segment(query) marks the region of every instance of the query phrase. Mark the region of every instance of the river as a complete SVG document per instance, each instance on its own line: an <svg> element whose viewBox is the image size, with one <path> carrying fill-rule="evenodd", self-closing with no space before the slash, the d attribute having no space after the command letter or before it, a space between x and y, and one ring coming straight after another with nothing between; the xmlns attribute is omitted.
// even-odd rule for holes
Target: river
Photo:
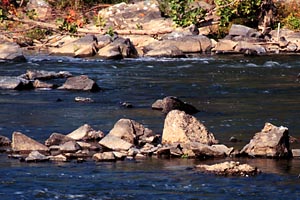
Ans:
<svg viewBox="0 0 300 200"><path fill-rule="evenodd" d="M246 57L238 55L227 56L207 56L183 59L134 59L111 61L42 56L36 57L28 57L28 62L23 63L7 62L0 62L0 75L16 76L25 73L27 69L39 69L51 71L68 71L75 75L84 74L97 81L102 90L96 93L54 90L38 90L22 91L0 90L0 134L11 138L13 131L19 131L43 143L54 132L67 134L86 123L96 129L107 133L120 118L129 118L138 122L158 133L162 133L165 116L158 111L150 109L153 102L166 96L174 96L197 107L201 111L195 115L214 135L221 143L240 149L268 122L278 126L287 126L291 135L300 139L300 83L296 81L300 70L300 61L298 56L279 56ZM112 163L98 163L91 161L80 163L71 162L65 163L24 163L8 158L6 154L0 154L0 191L1 199L254 199L298 199L300 194L300 159L286 160L258 159L239 159L244 162L258 167L264 172L256 177L219 177L200 173L191 169L194 165L202 163L216 163L224 160L161 159L151 158L145 160L127 161ZM73 101L76 96L93 98L94 103L80 103ZM130 102L134 108L124 108L119 105L123 102ZM236 143L228 142L232 135L242 141ZM300 144L294 143L291 148L300 148Z"/></svg>

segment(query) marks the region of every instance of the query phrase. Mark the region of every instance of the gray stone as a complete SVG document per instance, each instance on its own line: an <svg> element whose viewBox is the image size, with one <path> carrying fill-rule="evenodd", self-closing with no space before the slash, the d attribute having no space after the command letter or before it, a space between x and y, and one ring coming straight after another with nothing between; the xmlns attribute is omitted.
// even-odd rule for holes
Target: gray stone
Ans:
<svg viewBox="0 0 300 200"><path fill-rule="evenodd" d="M59 148L60 152L69 153L74 153L81 149L80 145L76 143L78 142L75 141L69 141L65 143L60 145Z"/></svg>
<svg viewBox="0 0 300 200"><path fill-rule="evenodd" d="M21 61L26 61L26 59L23 54L23 52L22 50L18 44L12 42L0 41L1 42L0 47L0 60L4 60Z"/></svg>
<svg viewBox="0 0 300 200"><path fill-rule="evenodd" d="M77 90L88 91L95 92L100 90L100 88L95 81L91 80L88 76L84 75L80 75L80 76L71 77L67 79L65 83L60 87L57 89L73 90Z"/></svg>
<svg viewBox="0 0 300 200"><path fill-rule="evenodd" d="M49 159L48 157L42 154L38 151L32 151L25 159L26 162L37 162L48 161Z"/></svg>
<svg viewBox="0 0 300 200"><path fill-rule="evenodd" d="M238 162L232 161L228 161L230 162L226 162L210 165L203 165L203 164L195 166L196 170L198 170L207 173L211 173L216 175L227 176L252 176L261 173L261 171L255 167L253 167L247 164L241 164Z"/></svg>
<svg viewBox="0 0 300 200"><path fill-rule="evenodd" d="M125 150L126 151L132 147L134 145L116 136L108 134L104 138L99 141L99 144L109 149L117 151L121 150Z"/></svg>
<svg viewBox="0 0 300 200"><path fill-rule="evenodd" d="M192 142L199 142L199 143L211 145L217 143L217 142L214 137L213 133L209 132L205 126L194 117L191 115L187 114L183 111L175 110L171 110L167 115L164 123L164 127L162 137L162 144L174 144L172 143L188 144Z"/></svg>
<svg viewBox="0 0 300 200"><path fill-rule="evenodd" d="M74 139L62 134L58 133L52 133L49 138L45 141L45 145L47 146L60 145L69 141L74 140Z"/></svg>
<svg viewBox="0 0 300 200"><path fill-rule="evenodd" d="M290 148L289 135L288 128L283 126L277 127L270 123L266 123L264 127L261 131L261 132L256 133L255 135L250 141L240 152L241 155L245 154L251 156L257 157L288 158L292 156L292 153Z"/></svg>
<svg viewBox="0 0 300 200"><path fill-rule="evenodd" d="M19 77L7 76L0 76L0 89L4 89L19 90L33 89L33 85L32 82L25 79Z"/></svg>
<svg viewBox="0 0 300 200"><path fill-rule="evenodd" d="M229 31L229 35L232 36L249 36L255 32L258 32L254 29L243 25L236 24L233 24L230 29Z"/></svg>
<svg viewBox="0 0 300 200"><path fill-rule="evenodd" d="M98 140L104 137L104 133L101 131L95 131L90 125L86 124L84 124L72 132L67 135L67 137L72 138L74 140Z"/></svg>
<svg viewBox="0 0 300 200"><path fill-rule="evenodd" d="M116 159L116 158L113 152L105 152L101 153L97 153L93 155L92 159L99 162L100 161L115 161Z"/></svg>
<svg viewBox="0 0 300 200"><path fill-rule="evenodd" d="M54 156L48 156L49 160L53 161L62 162L67 162L68 160L69 159L65 156L61 154Z"/></svg>

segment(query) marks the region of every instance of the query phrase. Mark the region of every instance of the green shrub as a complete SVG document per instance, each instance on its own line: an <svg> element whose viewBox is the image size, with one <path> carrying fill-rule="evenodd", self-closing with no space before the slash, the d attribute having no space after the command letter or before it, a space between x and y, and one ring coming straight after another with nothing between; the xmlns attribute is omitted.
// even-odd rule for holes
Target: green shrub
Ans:
<svg viewBox="0 0 300 200"><path fill-rule="evenodd" d="M248 25L252 27L256 27L258 23L258 17L260 12L260 8L262 1L263 0L245 0L241 1L227 0L215 0L216 7L217 9L217 13L220 17L220 26L228 26L231 21L237 18L242 18L246 26L247 25Z"/></svg>
<svg viewBox="0 0 300 200"><path fill-rule="evenodd" d="M283 20L283 25L287 28L293 30L300 30L300 17L296 16L292 13L288 16L288 17Z"/></svg>
<svg viewBox="0 0 300 200"><path fill-rule="evenodd" d="M182 27L186 27L193 24L197 25L202 18L203 20L206 13L206 11L200 7L193 7L192 4L195 0L164 0L159 2L159 6L163 16L171 17L176 24L177 25Z"/></svg>

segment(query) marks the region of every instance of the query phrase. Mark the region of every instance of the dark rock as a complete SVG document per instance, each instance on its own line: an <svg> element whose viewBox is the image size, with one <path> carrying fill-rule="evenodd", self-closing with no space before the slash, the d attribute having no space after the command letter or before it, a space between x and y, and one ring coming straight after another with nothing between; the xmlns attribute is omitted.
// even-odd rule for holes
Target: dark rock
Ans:
<svg viewBox="0 0 300 200"><path fill-rule="evenodd" d="M27 79L30 80L37 80L35 79L41 80L45 80L61 78L67 78L72 76L73 75L69 72L65 71L53 72L55 71L36 70L27 70L26 74L22 75L22 77Z"/></svg>
<svg viewBox="0 0 300 200"><path fill-rule="evenodd" d="M175 110L171 111L167 114L164 124L164 127L162 137L162 144L175 144L173 143L188 144L194 142L211 145L217 143L217 142L214 137L213 133L209 132L206 127L193 116L185 113L184 111Z"/></svg>
<svg viewBox="0 0 300 200"><path fill-rule="evenodd" d="M0 152L5 152L10 150L11 148L11 140L8 138L4 136L1 136L0 134Z"/></svg>
<svg viewBox="0 0 300 200"><path fill-rule="evenodd" d="M152 109L155 109L160 110L165 114L169 113L172 110L179 110L184 111L188 114L194 114L198 112L199 112L199 110L193 106L187 103L182 101L176 97L168 96L161 100L160 99L153 103L152 105Z"/></svg>
<svg viewBox="0 0 300 200"><path fill-rule="evenodd" d="M102 48L98 51L98 56L102 58L111 59L117 59L130 58L134 58L138 57L138 54L136 49L130 40L131 39L125 38L118 38L111 43L110 43L106 46Z"/></svg>
<svg viewBox="0 0 300 200"><path fill-rule="evenodd" d="M247 164L240 164L239 162L231 161L229 162L225 162L212 165L199 165L195 166L196 170L203 171L201 172L207 173L224 176L252 176L261 173L261 171L255 167L253 167Z"/></svg>
<svg viewBox="0 0 300 200"><path fill-rule="evenodd" d="M65 83L60 87L58 89L74 90L78 90L87 91L95 92L100 90L100 88L95 81L92 80L85 75L81 75L79 76L71 77L67 79Z"/></svg>
<svg viewBox="0 0 300 200"><path fill-rule="evenodd" d="M288 128L284 127L277 127L270 123L266 123L264 127L261 131L261 132L256 133L252 140L240 151L241 155L245 154L250 156L259 157L285 158L289 158L292 157L292 153L290 148L289 135Z"/></svg>
<svg viewBox="0 0 300 200"><path fill-rule="evenodd" d="M69 141L75 140L65 135L58 133L52 133L50 137L45 141L45 145L49 147L50 146L56 145L60 145Z"/></svg>
<svg viewBox="0 0 300 200"><path fill-rule="evenodd" d="M7 89L18 90L22 90L33 89L34 88L32 82L25 79L19 77L7 76L0 76L0 89Z"/></svg>

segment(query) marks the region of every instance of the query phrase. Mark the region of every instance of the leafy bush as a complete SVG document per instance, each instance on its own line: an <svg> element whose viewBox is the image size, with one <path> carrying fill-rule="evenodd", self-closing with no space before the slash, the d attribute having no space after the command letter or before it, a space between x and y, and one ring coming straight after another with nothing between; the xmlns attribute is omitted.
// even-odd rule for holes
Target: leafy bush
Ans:
<svg viewBox="0 0 300 200"><path fill-rule="evenodd" d="M237 0L215 0L215 2L217 9L217 13L220 17L220 25L223 26L228 26L230 22L234 19L238 18L242 18L245 24L254 27L256 27L258 23L258 17L262 0L245 0L241 1Z"/></svg>
<svg viewBox="0 0 300 200"><path fill-rule="evenodd" d="M293 0L294 1L286 2L280 2L276 3L277 10L278 12L276 18L277 22L279 22L284 25L283 26L292 30L300 30L300 10L298 9L300 5L300 2Z"/></svg>
<svg viewBox="0 0 300 200"><path fill-rule="evenodd" d="M184 27L186 27L190 25L195 24L197 25L201 19L203 19L206 13L206 11L200 7L193 7L192 4L195 0L164 0L159 2L159 5L160 9L164 16L167 16L172 18L175 23L179 26Z"/></svg>

